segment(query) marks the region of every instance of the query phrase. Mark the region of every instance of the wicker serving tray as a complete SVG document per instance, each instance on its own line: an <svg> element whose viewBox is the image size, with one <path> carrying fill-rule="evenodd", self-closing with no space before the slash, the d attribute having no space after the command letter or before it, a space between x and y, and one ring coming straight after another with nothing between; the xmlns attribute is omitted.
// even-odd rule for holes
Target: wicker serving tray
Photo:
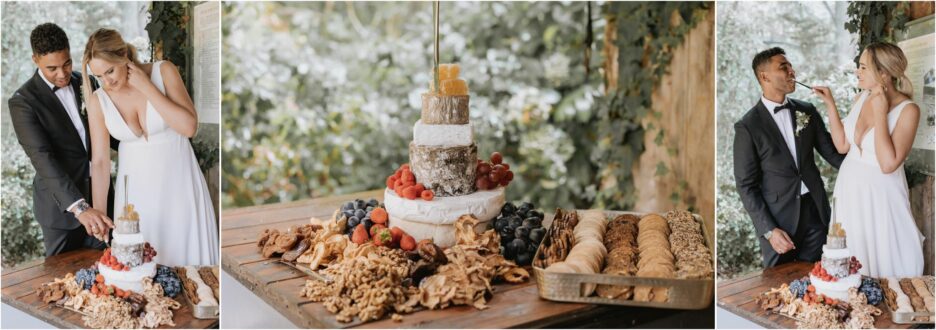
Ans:
<svg viewBox="0 0 936 330"><path fill-rule="evenodd" d="M891 318L893 323L902 324L934 324L934 313L928 312L898 312L891 310L890 306L886 302L882 302L882 306L878 307L885 310L891 314ZM918 320L918 318L926 320Z"/></svg>
<svg viewBox="0 0 936 330"><path fill-rule="evenodd" d="M182 286L182 292L180 292L185 302L191 309L194 317L200 319L219 319L220 313L219 309L219 305L213 306L197 305L192 302L184 292L186 287ZM200 269L206 267L219 267L217 266L197 266L196 268ZM179 274L174 267L172 272L176 272L177 276L179 276ZM220 297L217 298L220 300Z"/></svg>
<svg viewBox="0 0 936 330"><path fill-rule="evenodd" d="M533 266L533 273L537 280L538 291L541 298L557 301L647 307L677 309L702 309L707 307L712 303L714 294L714 279L688 279L656 278L599 274L582 274L547 272L544 268ZM591 284L608 284L612 285L669 287L667 302L645 302L630 300L602 298L594 295L590 296L581 296L582 287ZM705 242L711 253L714 249L710 236L700 216L693 213L694 218L700 225ZM605 215L610 219L622 214L630 214L641 216L647 213L624 211L605 211ZM541 243L533 259L537 261L543 248ZM552 226L550 226L547 236L552 232Z"/></svg>

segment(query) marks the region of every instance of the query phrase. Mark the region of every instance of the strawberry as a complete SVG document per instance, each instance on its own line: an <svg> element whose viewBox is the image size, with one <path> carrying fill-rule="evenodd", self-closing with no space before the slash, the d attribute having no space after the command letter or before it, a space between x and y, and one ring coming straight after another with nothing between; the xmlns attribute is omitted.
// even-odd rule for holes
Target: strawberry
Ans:
<svg viewBox="0 0 936 330"><path fill-rule="evenodd" d="M807 291L811 293L814 292L815 292L815 288L814 285L811 284L807 286Z"/></svg>
<svg viewBox="0 0 936 330"><path fill-rule="evenodd" d="M371 227L369 233L371 237L373 237L377 234L378 230L387 228L386 227L386 226L382 224L376 224L376 223L372 226Z"/></svg>
<svg viewBox="0 0 936 330"><path fill-rule="evenodd" d="M412 251L416 249L417 245L414 238L413 237L409 235L404 233L400 241L400 248L404 250L405 251Z"/></svg>
<svg viewBox="0 0 936 330"><path fill-rule="evenodd" d="M95 281L98 283L103 283L105 281L103 276L101 274L97 274L95 278Z"/></svg>
<svg viewBox="0 0 936 330"><path fill-rule="evenodd" d="M400 242L403 236L406 235L404 231L398 227L395 226L391 228L392 244L392 245L397 246Z"/></svg>
<svg viewBox="0 0 936 330"><path fill-rule="evenodd" d="M390 175L386 180L386 186L391 189L394 187L397 180L394 176Z"/></svg>
<svg viewBox="0 0 936 330"><path fill-rule="evenodd" d="M434 196L434 193L430 190L427 189L427 190L422 191L421 196L422 199L428 201L429 201L433 200Z"/></svg>
<svg viewBox="0 0 936 330"><path fill-rule="evenodd" d="M362 244L366 242L369 238L366 228L364 224L358 224L355 228L352 234L352 242L358 244Z"/></svg>
<svg viewBox="0 0 936 330"><path fill-rule="evenodd" d="M92 286L91 289L91 293L97 295L99 292L99 290L97 286Z"/></svg>
<svg viewBox="0 0 936 330"><path fill-rule="evenodd" d="M392 235L389 229L384 227L376 231L376 235L373 235L373 241L375 245L380 246L389 246L392 242Z"/></svg>
<svg viewBox="0 0 936 330"><path fill-rule="evenodd" d="M372 221L376 224L386 224L386 223L388 219L388 215L387 211L383 208L381 207L377 207L372 210L370 216Z"/></svg>
<svg viewBox="0 0 936 330"><path fill-rule="evenodd" d="M413 186L418 190L418 194L421 194L422 191L426 190L425 186L421 183L418 183Z"/></svg>

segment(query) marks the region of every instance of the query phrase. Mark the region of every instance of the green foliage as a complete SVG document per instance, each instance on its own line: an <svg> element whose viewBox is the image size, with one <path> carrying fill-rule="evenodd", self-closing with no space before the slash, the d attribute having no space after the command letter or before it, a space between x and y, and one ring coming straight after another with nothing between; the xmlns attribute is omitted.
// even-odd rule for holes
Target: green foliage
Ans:
<svg viewBox="0 0 936 330"><path fill-rule="evenodd" d="M419 117L419 95L428 88L432 38L431 3L225 3L223 7L223 135L222 158L224 205L228 207L278 202L380 188L388 174L407 160L412 125ZM634 202L630 166L643 149L640 120L649 107L649 92L654 85L623 77L626 88L605 97L597 69L601 55L587 50L602 44L606 16L669 24L668 16L655 10L677 10L680 6L615 4L605 7L605 17L594 17L588 25L588 3L457 2L441 4L441 62L458 62L471 90L471 120L481 157L499 150L518 176L507 190L511 200L529 200L543 207L592 207L626 208ZM638 74L658 80L668 59L653 57L649 72L629 66L643 63L624 52L644 44L667 52L685 34L660 26L637 29L617 28L626 66L621 65L621 77ZM623 13L634 8L647 17ZM674 29L689 30L685 23Z"/></svg>
<svg viewBox="0 0 936 330"><path fill-rule="evenodd" d="M182 79L191 95L192 91L189 66L193 52L187 31L190 27L191 9L192 3L188 2L160 1L153 1L149 10L150 20L145 27L152 45L153 53L151 57L169 61L177 66ZM162 57L158 56L161 51Z"/></svg>
<svg viewBox="0 0 936 330"><path fill-rule="evenodd" d="M907 12L909 8L909 2L876 2L853 1L849 2L848 11L849 21L845 23L845 28L850 32L858 35L858 55L854 60L857 65L860 55L866 46L876 42L896 42L894 33L905 29L905 25L909 19Z"/></svg>
<svg viewBox="0 0 936 330"><path fill-rule="evenodd" d="M2 186L3 196L0 206L3 210L2 215L2 255L4 267L9 267L25 261L40 257L44 254L44 249L41 230L38 223L34 219L32 208L32 180L35 172L25 153L15 139L2 139L2 146L4 153L2 160Z"/></svg>

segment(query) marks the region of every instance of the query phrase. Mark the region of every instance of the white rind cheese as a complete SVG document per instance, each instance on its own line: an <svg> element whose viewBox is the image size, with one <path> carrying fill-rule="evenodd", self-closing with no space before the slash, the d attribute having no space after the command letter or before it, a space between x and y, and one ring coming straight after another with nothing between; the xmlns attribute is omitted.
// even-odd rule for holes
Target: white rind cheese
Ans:
<svg viewBox="0 0 936 330"><path fill-rule="evenodd" d="M417 145L426 146L467 146L473 144L473 132L470 124L456 125L435 125L423 124L422 120L418 120L414 126L413 131L413 143Z"/></svg>
<svg viewBox="0 0 936 330"><path fill-rule="evenodd" d="M152 261L124 271L118 271L102 264L98 263L98 271L104 278L106 285L113 285L123 290L133 291L139 293L143 293L142 281L144 278L156 276L156 263Z"/></svg>
<svg viewBox="0 0 936 330"><path fill-rule="evenodd" d="M385 190L384 203L390 219L390 226L398 226L417 240L428 239L433 239L435 244L445 248L454 244L454 223L461 215L472 214L480 220L479 231L487 228L488 222L496 217L505 203L504 187L491 190L479 191L467 195L447 197L436 197L431 201L426 201L421 199L409 200L396 195L392 190Z"/></svg>

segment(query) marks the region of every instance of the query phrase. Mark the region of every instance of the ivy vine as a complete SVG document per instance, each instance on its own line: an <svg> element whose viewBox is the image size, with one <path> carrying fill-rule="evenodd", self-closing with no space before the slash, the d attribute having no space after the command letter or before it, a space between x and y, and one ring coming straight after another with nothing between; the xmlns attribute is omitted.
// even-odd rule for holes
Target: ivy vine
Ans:
<svg viewBox="0 0 936 330"><path fill-rule="evenodd" d="M645 149L643 136L655 127L642 127L641 120L649 115L659 118L662 113L652 111L652 92L667 72L675 49L680 45L686 35L712 8L712 4L707 2L610 2L603 5L603 11L607 21L605 53L606 58L610 48L617 58L617 70L609 70L609 59L605 58L605 83L609 86L604 102L599 104L597 133L599 142L592 157L594 163L607 164L611 173L601 173L605 178L614 177L617 184L603 184L597 194L597 201L619 201L614 205L600 205L627 209L633 205L635 198L632 171L633 163ZM657 167L657 175L665 175L670 170L661 162ZM660 128L654 140L658 145L662 144L664 133ZM679 153L677 148L668 148L668 152L672 155ZM679 194L674 194L671 199L680 200ZM688 186L680 182L680 187Z"/></svg>
<svg viewBox="0 0 936 330"><path fill-rule="evenodd" d="M192 89L189 69L193 54L192 47L188 32L191 27L190 21L192 4L188 2L167 2L153 1L149 10L150 20L145 27L150 39L153 60L167 60L176 65L189 93L192 94Z"/></svg>
<svg viewBox="0 0 936 330"><path fill-rule="evenodd" d="M867 45L877 42L895 42L895 32L905 30L908 19L909 2L874 2L854 1L849 3L847 13L850 18L845 24L845 29L859 37L858 43L859 51L854 60L857 65L861 53Z"/></svg>

